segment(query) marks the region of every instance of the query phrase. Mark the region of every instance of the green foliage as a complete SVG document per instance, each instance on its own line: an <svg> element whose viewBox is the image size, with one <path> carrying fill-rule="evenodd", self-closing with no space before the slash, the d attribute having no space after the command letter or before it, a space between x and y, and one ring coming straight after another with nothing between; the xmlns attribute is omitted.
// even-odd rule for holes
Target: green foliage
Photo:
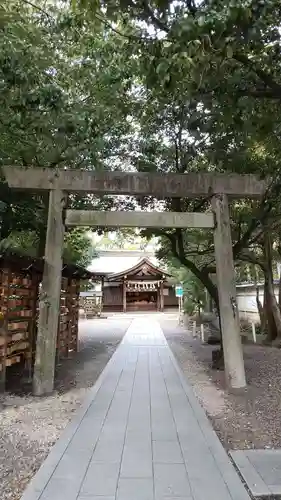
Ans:
<svg viewBox="0 0 281 500"><path fill-rule="evenodd" d="M125 54L123 39L93 20L89 22L81 15L72 14L66 4L57 6L55 2L23 2L19 0L3 0L0 7L1 30L0 49L0 165L43 166L55 168L119 169L127 155L127 136L131 124L127 121L131 68ZM0 181L0 237L5 239L15 231L35 231L40 241L41 251L44 246L48 205L48 199L40 195L12 191ZM71 208L86 208L112 206L113 201L107 198L97 200L90 196L85 197L71 196L68 203Z"/></svg>
<svg viewBox="0 0 281 500"><path fill-rule="evenodd" d="M186 2L158 1L102 0L76 0L74 5L107 23L113 23L128 41L134 56L139 62L139 77L146 87L145 99L154 110L154 121L166 125L165 118L159 114L159 102L166 109L182 111L185 122L189 121L188 132L196 131L207 147L209 160L213 168L241 172L275 172L280 162L279 134L280 126L281 73L280 31L276 22L280 15L280 4L278 0L263 2L238 0L232 3L220 1ZM144 168L151 168L151 163L148 159ZM164 116L169 117L169 111ZM167 164L169 159L166 153Z"/></svg>
<svg viewBox="0 0 281 500"><path fill-rule="evenodd" d="M184 300L183 304L185 313L189 315L202 312L204 308L206 300L206 295L204 287L201 281L196 278L192 272L185 267L179 264L178 260L172 257L167 257L166 262L168 261L168 271L174 278L178 284L182 284L184 292Z"/></svg>
<svg viewBox="0 0 281 500"><path fill-rule="evenodd" d="M66 264L75 264L86 268L90 264L91 260L97 256L97 252L93 246L92 241L86 229L77 228L65 233L63 255L63 259ZM8 237L0 241L0 252L5 251L15 252L21 255L27 255L35 258L39 256L39 251L40 241L38 235L35 231L15 231L10 233Z"/></svg>
<svg viewBox="0 0 281 500"><path fill-rule="evenodd" d="M9 15L2 18L2 27L3 35L0 42L1 93L0 104L0 159L2 163L8 164L102 168L114 155L117 146L127 132L126 111L126 89L129 84L129 77L122 51L122 42L104 30L98 29L94 23L90 25L84 22L81 16L71 16L67 10L54 9L51 16L40 15L35 10L25 9L16 2L8 2Z"/></svg>
<svg viewBox="0 0 281 500"><path fill-rule="evenodd" d="M137 230L133 229L121 228L111 233L105 230L99 237L94 238L95 246L100 250L137 250L141 251L150 250L154 249L156 245L156 240L150 240L150 241L146 238L141 236Z"/></svg>
<svg viewBox="0 0 281 500"><path fill-rule="evenodd" d="M93 246L92 241L88 233L85 229L75 228L65 234L64 249L63 254L64 262L67 263L76 264L86 268L97 255L97 253Z"/></svg>
<svg viewBox="0 0 281 500"><path fill-rule="evenodd" d="M196 313L200 314L204 309L206 302L206 296L204 287L200 281L190 272L186 280L185 285L185 292L184 309L187 314L192 314Z"/></svg>
<svg viewBox="0 0 281 500"><path fill-rule="evenodd" d="M15 231L10 233L8 237L1 240L0 245L0 252L6 251L15 252L19 254L36 258L38 255L39 239L37 234L33 231Z"/></svg>

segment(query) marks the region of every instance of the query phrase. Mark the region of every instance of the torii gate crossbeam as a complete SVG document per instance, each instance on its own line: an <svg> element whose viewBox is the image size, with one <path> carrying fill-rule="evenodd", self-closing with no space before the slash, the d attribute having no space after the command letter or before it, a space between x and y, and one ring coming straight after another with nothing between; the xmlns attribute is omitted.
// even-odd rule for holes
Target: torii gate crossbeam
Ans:
<svg viewBox="0 0 281 500"><path fill-rule="evenodd" d="M66 215L65 224L69 226L112 227L119 227L156 228L203 228L207 229L214 228L214 217L213 213L188 213L166 212L147 212L135 211L131 212L117 211L102 212L102 211L67 210Z"/></svg>
<svg viewBox="0 0 281 500"><path fill-rule="evenodd" d="M90 171L43 168L28 168L11 166L2 168L9 186L19 189L29 189L35 191L58 189L69 192L91 193L99 195L105 194L118 195L154 196L159 198L176 197L191 197L210 196L217 193L225 194L231 197L238 198L248 197L255 198L262 196L266 189L268 182L260 179L256 176L249 174L243 175L212 172L191 172L183 174L169 173L149 173L110 171Z"/></svg>

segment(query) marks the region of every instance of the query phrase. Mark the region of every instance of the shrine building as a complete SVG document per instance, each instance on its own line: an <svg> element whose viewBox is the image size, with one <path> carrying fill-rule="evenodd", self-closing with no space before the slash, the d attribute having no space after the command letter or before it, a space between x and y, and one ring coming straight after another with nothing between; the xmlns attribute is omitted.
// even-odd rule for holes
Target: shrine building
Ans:
<svg viewBox="0 0 281 500"><path fill-rule="evenodd" d="M158 311L162 311L178 306L176 295L173 277L158 266L153 255L149 256L145 255L141 252L120 252L104 252L103 260L105 269L101 269L102 259L99 265L100 272L104 275L102 287L103 312ZM113 265L117 272L111 272L108 268ZM111 255L111 260L105 257ZM120 266L123 270L119 270Z"/></svg>

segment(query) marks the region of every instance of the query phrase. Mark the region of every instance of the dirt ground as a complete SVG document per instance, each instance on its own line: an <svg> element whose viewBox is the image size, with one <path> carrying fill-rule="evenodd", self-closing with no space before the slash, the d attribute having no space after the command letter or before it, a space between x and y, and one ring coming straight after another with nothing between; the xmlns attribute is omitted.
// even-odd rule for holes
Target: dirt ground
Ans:
<svg viewBox="0 0 281 500"><path fill-rule="evenodd" d="M252 345L244 345L244 352L245 366L248 385L247 390L243 395L230 394L225 387L224 372L211 370L211 352L214 346L204 345L197 339L192 339L185 329L177 326L175 320L168 321L164 319L160 322L168 342L178 361L185 375L192 384L197 395L210 418L216 431L224 445L228 449L267 448L281 448L281 421L280 417L281 403L281 350L274 348Z"/></svg>
<svg viewBox="0 0 281 500"><path fill-rule="evenodd" d="M29 395L10 393L0 396L0 500L19 500L24 489L45 458L76 410L81 404L89 387L93 385L117 347L130 324L131 319L122 317L117 320L111 319L81 320L80 325L80 333L79 352L71 359L63 362L58 368L56 379L56 391L52 396L44 398L35 398Z"/></svg>

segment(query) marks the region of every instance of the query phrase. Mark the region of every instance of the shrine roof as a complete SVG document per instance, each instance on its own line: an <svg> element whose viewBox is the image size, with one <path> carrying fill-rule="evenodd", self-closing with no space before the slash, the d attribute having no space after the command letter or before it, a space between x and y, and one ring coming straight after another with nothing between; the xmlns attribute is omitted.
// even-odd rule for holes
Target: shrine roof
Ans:
<svg viewBox="0 0 281 500"><path fill-rule="evenodd" d="M131 267L124 270L120 272L114 273L107 276L107 281L117 281L128 278L134 278L141 279L143 278L150 279L154 277L156 279L160 277L167 278L171 276L164 270L152 263L151 260L144 256L141 260Z"/></svg>
<svg viewBox="0 0 281 500"><path fill-rule="evenodd" d="M153 252L141 251L130 250L126 250L112 251L114 250L100 251L98 249L98 256L94 258L88 268L91 272L98 273L103 273L109 275L122 272L132 268L145 258L146 258L153 264L157 267L159 264Z"/></svg>

